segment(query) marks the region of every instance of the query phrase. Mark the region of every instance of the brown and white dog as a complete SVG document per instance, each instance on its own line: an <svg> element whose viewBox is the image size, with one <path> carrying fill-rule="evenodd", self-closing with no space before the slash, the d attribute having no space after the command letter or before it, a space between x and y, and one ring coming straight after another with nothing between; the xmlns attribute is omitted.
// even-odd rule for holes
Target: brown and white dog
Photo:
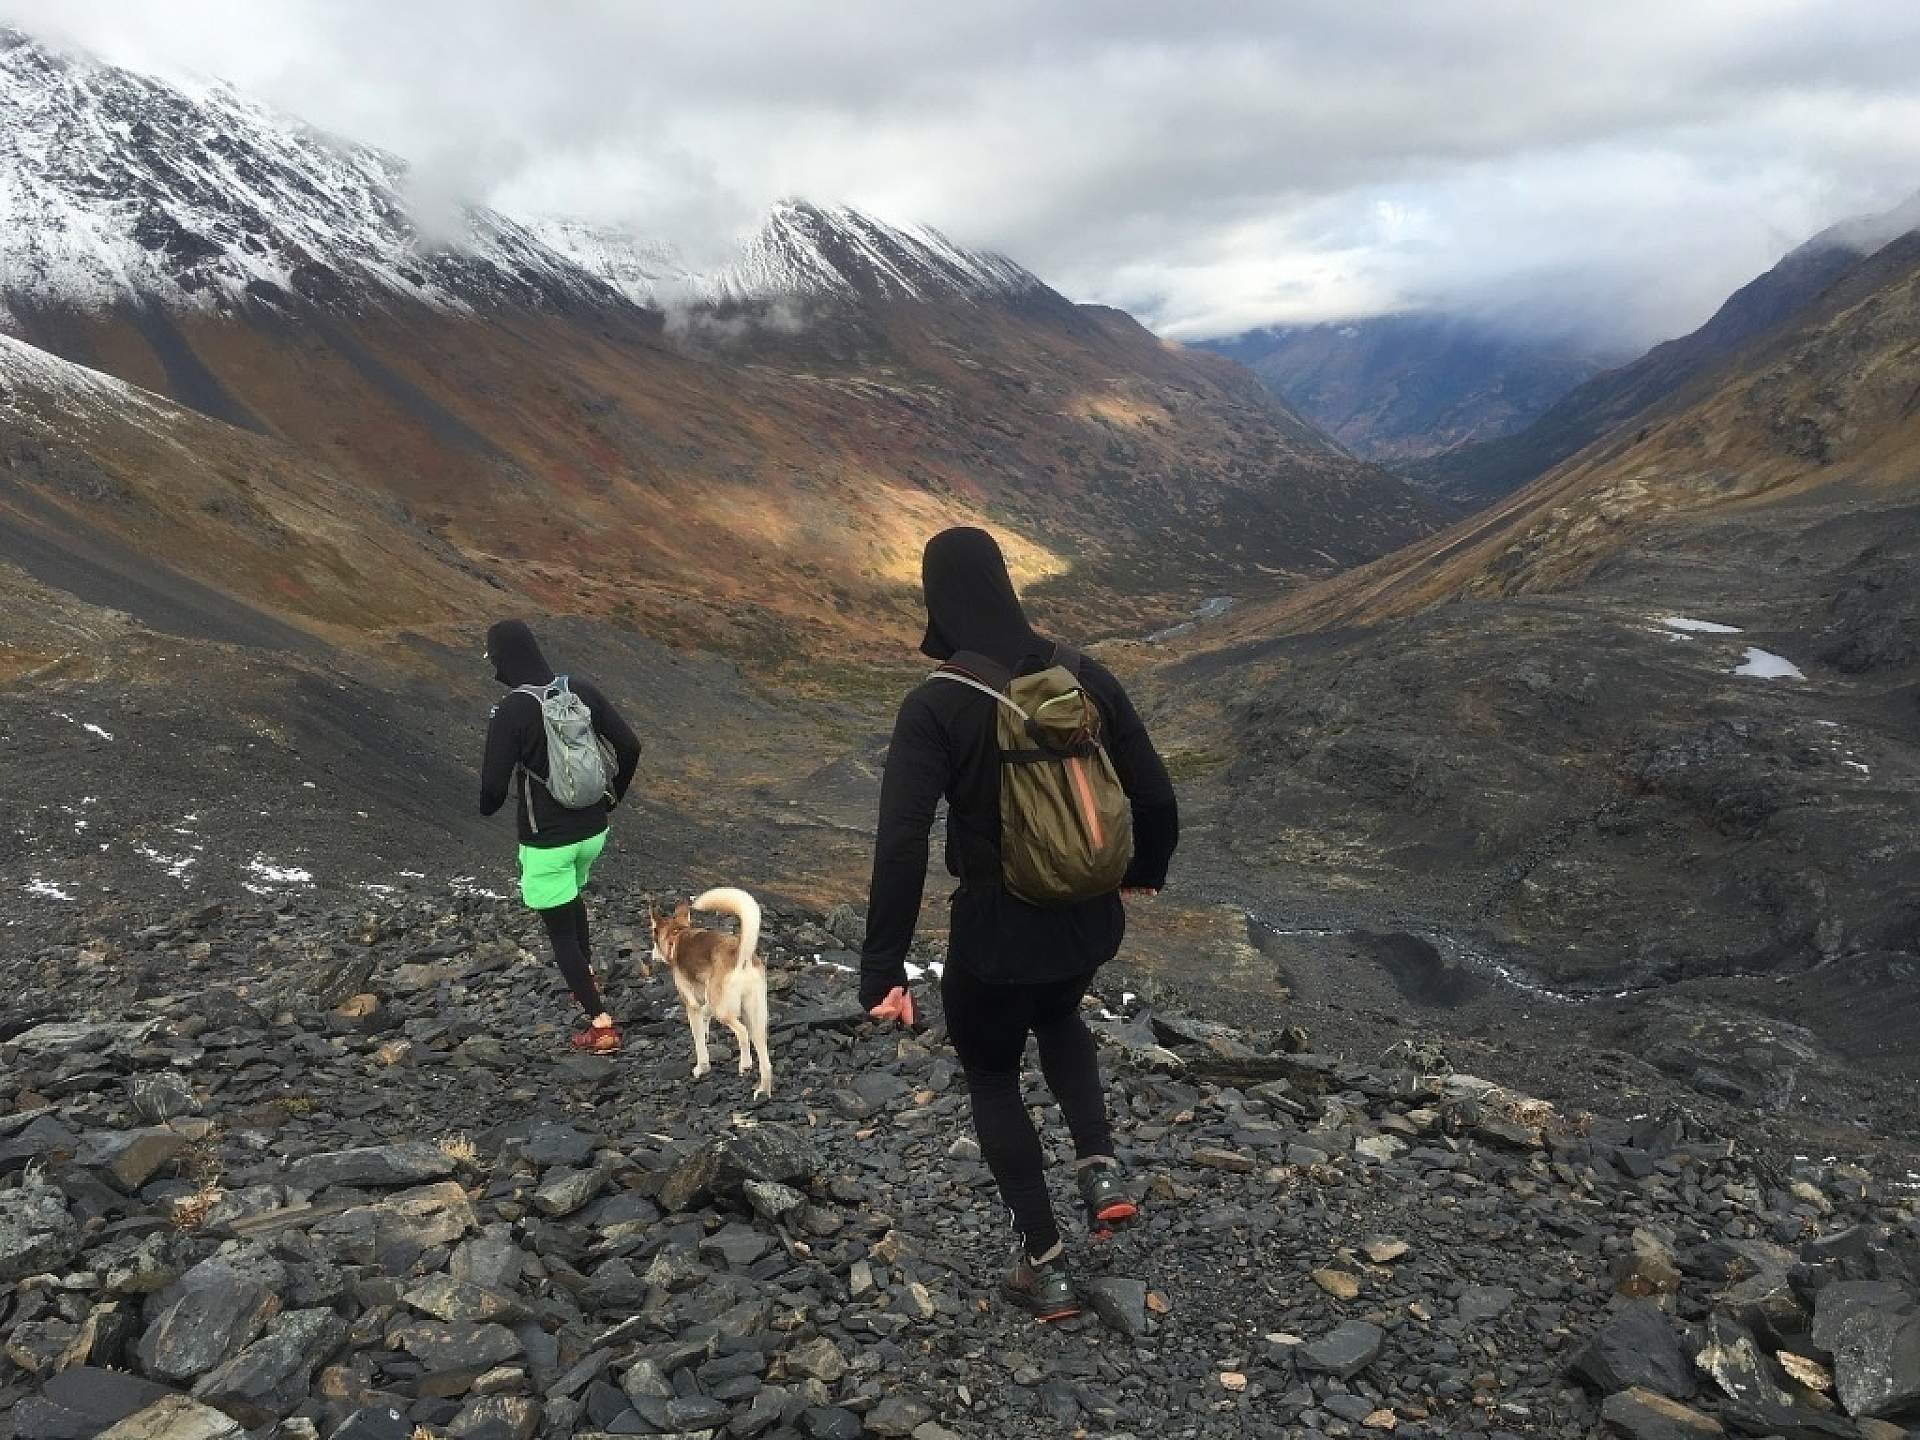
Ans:
<svg viewBox="0 0 1920 1440"><path fill-rule="evenodd" d="M709 1018L716 1018L733 1032L738 1046L740 1074L749 1073L756 1047L759 1059L759 1082L754 1093L758 1099L772 1095L772 1071L768 1048L768 995L765 962L756 954L762 915L757 902L743 890L723 887L707 891L692 902L692 909L731 914L740 922L740 936L694 927L688 903L682 902L670 916L662 917L649 907L653 938L653 959L667 965L685 1007L695 1051L694 1078L702 1077L710 1071L707 1036Z"/></svg>

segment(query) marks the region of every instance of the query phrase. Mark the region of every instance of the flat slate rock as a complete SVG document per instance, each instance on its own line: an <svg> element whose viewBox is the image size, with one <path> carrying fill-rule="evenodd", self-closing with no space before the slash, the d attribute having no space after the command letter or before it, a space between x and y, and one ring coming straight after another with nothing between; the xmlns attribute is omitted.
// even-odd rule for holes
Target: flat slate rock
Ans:
<svg viewBox="0 0 1920 1440"><path fill-rule="evenodd" d="M306 1190L318 1190L329 1186L376 1187L412 1185L446 1178L455 1172L455 1163L438 1144L426 1141L411 1141L357 1148L308 1156L294 1161L287 1174L290 1182Z"/></svg>
<svg viewBox="0 0 1920 1440"><path fill-rule="evenodd" d="M1349 1320L1321 1339L1299 1347L1296 1360L1301 1369L1332 1374L1343 1380L1350 1379L1372 1364L1378 1357L1384 1344L1385 1332L1379 1327L1365 1321Z"/></svg>

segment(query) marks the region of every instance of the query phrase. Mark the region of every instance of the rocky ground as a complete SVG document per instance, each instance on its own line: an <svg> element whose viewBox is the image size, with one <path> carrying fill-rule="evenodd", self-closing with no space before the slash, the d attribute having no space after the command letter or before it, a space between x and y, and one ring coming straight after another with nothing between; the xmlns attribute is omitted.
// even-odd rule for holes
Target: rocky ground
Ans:
<svg viewBox="0 0 1920 1440"><path fill-rule="evenodd" d="M1229 1029L1194 1018L1176 989L1116 969L1094 1003L1126 1162L1147 1200L1144 1221L1107 1242L1073 1242L1087 1316L1039 1329L996 1290L1010 1240L968 1133L963 1088L930 990L924 1030L880 1029L854 1015L846 964L860 924L853 914L769 913L778 1089L764 1106L730 1069L690 1082L688 1038L664 977L644 975L631 917L643 896L617 886L601 895L599 952L630 1039L616 1059L566 1054L567 1006L522 914L485 895L296 893L167 912L7 953L0 1047L1 1434L47 1440L84 1437L657 1435L750 1437L1563 1435L1895 1437L1920 1419L1920 1190L1900 1162L1800 1157L1677 1083L1627 1115L1591 1114L1456 1073L1420 1044L1348 1060L1296 1025Z"/></svg>

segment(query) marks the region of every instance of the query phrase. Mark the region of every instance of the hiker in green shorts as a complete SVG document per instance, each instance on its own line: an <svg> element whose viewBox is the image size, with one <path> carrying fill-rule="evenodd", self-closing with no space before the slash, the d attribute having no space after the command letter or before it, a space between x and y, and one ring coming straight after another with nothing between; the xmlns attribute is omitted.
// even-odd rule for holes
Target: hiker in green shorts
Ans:
<svg viewBox="0 0 1920 1440"><path fill-rule="evenodd" d="M620 1049L620 1034L602 999L591 964L589 919L581 891L606 843L610 811L623 798L635 772L642 747L630 727L600 691L587 680L554 674L527 624L505 620L488 629L486 653L499 681L512 690L491 712L481 779L480 813L491 816L515 795L523 901L545 922L557 964L571 992L588 1016L587 1026L570 1037L574 1049L602 1054Z"/></svg>

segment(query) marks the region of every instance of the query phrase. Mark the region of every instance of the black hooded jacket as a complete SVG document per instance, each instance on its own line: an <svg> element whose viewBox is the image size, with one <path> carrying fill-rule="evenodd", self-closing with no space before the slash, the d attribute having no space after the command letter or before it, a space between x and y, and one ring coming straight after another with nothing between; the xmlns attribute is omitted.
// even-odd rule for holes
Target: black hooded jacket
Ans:
<svg viewBox="0 0 1920 1440"><path fill-rule="evenodd" d="M573 844L607 830L609 807L605 801L578 811L559 806L540 780L527 780L522 769L542 778L548 773L547 745L540 703L531 694L517 690L495 706L490 719L481 776L480 814L492 816L513 796L520 842L541 849ZM549 685L556 677L528 626L520 621L500 621L488 630L486 651L500 683L511 687ZM613 747L617 761L613 787L616 799L623 798L636 770L642 746L618 711L590 681L569 675L569 687L589 706L595 731ZM529 794L539 829L530 826L527 808Z"/></svg>
<svg viewBox="0 0 1920 1440"><path fill-rule="evenodd" d="M906 981L904 963L923 899L930 833L940 799L948 800L946 864L961 883L953 898L949 959L987 983L1042 983L1086 974L1117 954L1126 921L1117 893L1068 907L1035 907L1007 893L1001 883L999 765L994 700L966 687L929 681L907 696L896 721L884 774L860 989L863 1006L870 1007ZM956 527L932 538L922 564L929 623L921 649L936 661L970 650L1000 662L1017 676L1042 670L1053 662L1054 643L1033 631L1017 598L999 545L983 530ZM1081 663L1080 679L1103 713L1107 749L1134 809L1135 854L1123 887L1161 889L1178 837L1178 809L1171 781L1136 710L1115 676L1089 657Z"/></svg>

